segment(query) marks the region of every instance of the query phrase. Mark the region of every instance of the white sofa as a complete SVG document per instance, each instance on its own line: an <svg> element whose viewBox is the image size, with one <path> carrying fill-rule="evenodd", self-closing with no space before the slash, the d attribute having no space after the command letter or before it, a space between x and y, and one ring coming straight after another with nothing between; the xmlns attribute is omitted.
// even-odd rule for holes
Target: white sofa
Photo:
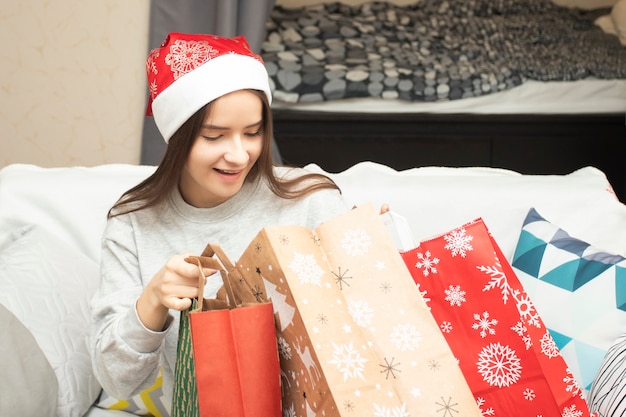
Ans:
<svg viewBox="0 0 626 417"><path fill-rule="evenodd" d="M11 165L0 170L0 314L4 329L10 329L0 339L0 359L4 377L0 379L0 415L106 416L126 413L93 406L101 390L93 375L84 340L88 323L88 301L97 285L100 241L108 209L123 192L151 173L154 166L108 165L92 167L44 168L30 165ZM513 258L524 220L530 208L535 208L546 220L593 246L626 258L626 206L617 200L602 172L590 166L563 176L532 176L499 169L426 167L397 172L385 166L364 162L342 173L330 174L340 186L348 202L357 205L372 201L377 205L388 203L393 211L407 218L412 234L419 240L446 232L481 216L509 260ZM618 311L605 326L605 331L596 334L597 344L605 350L619 334L626 332L624 317ZM564 351L565 359L575 361L580 353ZM314 164L308 169L322 172ZM599 366L596 356L591 362Z"/></svg>

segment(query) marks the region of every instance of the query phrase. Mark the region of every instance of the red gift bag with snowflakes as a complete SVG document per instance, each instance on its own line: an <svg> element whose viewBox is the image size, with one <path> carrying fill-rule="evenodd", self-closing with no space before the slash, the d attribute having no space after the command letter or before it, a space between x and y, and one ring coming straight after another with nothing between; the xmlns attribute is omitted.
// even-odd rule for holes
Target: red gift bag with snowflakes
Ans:
<svg viewBox="0 0 626 417"><path fill-rule="evenodd" d="M415 249L402 253L402 257L417 285L427 301L432 313L454 354L484 416L528 417L543 416L584 417L590 414L580 389L562 357L556 345L514 272L482 220L478 219L448 233L423 242Z"/></svg>

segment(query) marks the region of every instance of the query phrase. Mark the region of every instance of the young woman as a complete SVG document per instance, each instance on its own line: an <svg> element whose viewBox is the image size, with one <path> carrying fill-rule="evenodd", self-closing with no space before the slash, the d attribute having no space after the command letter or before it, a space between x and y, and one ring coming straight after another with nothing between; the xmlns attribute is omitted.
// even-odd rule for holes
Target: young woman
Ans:
<svg viewBox="0 0 626 417"><path fill-rule="evenodd" d="M264 227L274 225L303 225L311 228L349 209L345 204L336 185L327 177L294 169L273 167L271 159L272 120L270 109L271 96L267 73L260 58L250 51L245 39L171 33L162 45L150 53L146 65L151 94L148 110L168 145L165 156L153 175L125 193L110 211L102 245L101 284L92 304L91 348L96 375L108 394L118 398L128 398L153 384L161 368L163 373L163 389L169 400L172 396L178 332L178 311L187 309L197 294L197 266L184 262L185 255L200 253L209 241L220 245L233 260L238 259L254 236ZM215 276L208 279L205 296L216 294L222 280Z"/></svg>

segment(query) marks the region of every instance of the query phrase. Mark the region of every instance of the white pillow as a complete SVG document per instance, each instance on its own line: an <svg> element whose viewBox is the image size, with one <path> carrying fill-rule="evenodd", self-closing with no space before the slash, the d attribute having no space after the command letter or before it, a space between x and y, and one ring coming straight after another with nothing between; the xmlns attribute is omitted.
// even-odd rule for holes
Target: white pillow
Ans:
<svg viewBox="0 0 626 417"><path fill-rule="evenodd" d="M0 303L15 315L32 334L54 371L58 382L58 406L56 415L66 417L83 416L97 398L101 388L94 375L86 341L90 321L89 302L99 283L99 269L97 264L41 227L33 227L0 253Z"/></svg>
<svg viewBox="0 0 626 417"><path fill-rule="evenodd" d="M34 165L14 164L0 170L0 231L15 230L23 225L34 224L43 226L56 236L96 261L100 259L100 241L106 222L106 213L123 192L135 185L153 172L156 167L113 164L91 167L43 168Z"/></svg>
<svg viewBox="0 0 626 417"><path fill-rule="evenodd" d="M523 221L532 206L573 234L596 246L626 256L626 207L617 200L605 175L596 168L586 167L567 175L524 175L508 170L484 168L466 168L426 167L397 171L383 165L367 162L362 162L341 173L325 173L337 182L349 204L360 205L372 201L376 206L387 202L393 211L407 218L413 235L418 242L445 232L479 217L483 219L508 259L512 257ZM308 165L306 169L316 172L325 172L316 165Z"/></svg>
<svg viewBox="0 0 626 417"><path fill-rule="evenodd" d="M0 252L11 245L15 241L18 239L25 233L32 228L32 224L28 224L21 227L16 228L11 230L7 233L0 234Z"/></svg>
<svg viewBox="0 0 626 417"><path fill-rule="evenodd" d="M2 336L0 340L0 368L3 376L0 380L0 416L38 417L55 415L57 407L57 401L58 383L54 372L40 348L32 335L16 317L2 305L0 305L0 323L2 323Z"/></svg>

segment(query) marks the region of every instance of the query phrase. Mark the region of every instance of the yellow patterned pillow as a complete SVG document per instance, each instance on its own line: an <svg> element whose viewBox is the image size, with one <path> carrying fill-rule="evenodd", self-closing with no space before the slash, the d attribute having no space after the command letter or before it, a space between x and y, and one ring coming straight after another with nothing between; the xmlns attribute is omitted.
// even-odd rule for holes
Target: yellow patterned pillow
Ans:
<svg viewBox="0 0 626 417"><path fill-rule="evenodd" d="M142 416L163 417L170 417L170 404L166 403L163 395L162 386L162 376L160 373L153 385L130 399L126 400L121 400L113 398L103 391L95 405L100 408L112 410L119 410Z"/></svg>

